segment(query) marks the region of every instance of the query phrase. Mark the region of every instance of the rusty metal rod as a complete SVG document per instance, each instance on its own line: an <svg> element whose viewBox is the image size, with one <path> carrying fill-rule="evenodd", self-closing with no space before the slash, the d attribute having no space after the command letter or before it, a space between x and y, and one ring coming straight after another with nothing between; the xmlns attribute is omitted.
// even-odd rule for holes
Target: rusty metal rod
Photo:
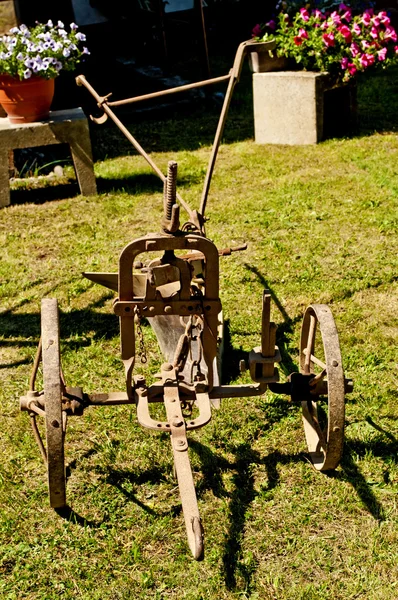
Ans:
<svg viewBox="0 0 398 600"><path fill-rule="evenodd" d="M264 394L267 388L267 384L246 384L240 385L214 386L212 390L209 394L209 399L226 398L245 398ZM85 395L87 406L103 406L116 405L135 404L125 392L111 392L107 393L93 393ZM163 386L158 384L154 384L148 388L148 402L163 402ZM195 399L195 392L184 389L180 390L182 399Z"/></svg>
<svg viewBox="0 0 398 600"><path fill-rule="evenodd" d="M226 119L231 101L234 88L237 82L234 69L229 76L229 82L217 128L208 165L200 204L199 213L204 216L208 194L209 192L212 176L222 136L224 131Z"/></svg>
<svg viewBox="0 0 398 600"><path fill-rule="evenodd" d="M39 365L40 364L42 349L42 341L41 336L39 342L35 357L31 375L29 382L29 389L30 391L34 391L35 387L35 383Z"/></svg>
<svg viewBox="0 0 398 600"><path fill-rule="evenodd" d="M143 157L159 177L163 183L166 181L166 177L137 141L109 107L89 83L83 75L79 75L76 79L77 85L84 85L104 111L114 122L134 147ZM182 198L178 192L176 195L181 205L187 212L191 220L194 220L193 210L189 206Z"/></svg>
<svg viewBox="0 0 398 600"><path fill-rule="evenodd" d="M220 83L230 79L230 74L189 84L179 86L161 91L116 101L107 102L107 106L120 106L139 102L157 98L169 95L187 91L193 89L210 85Z"/></svg>
<svg viewBox="0 0 398 600"><path fill-rule="evenodd" d="M36 416L35 414L31 414L31 423L35 439L39 448L42 457L45 464L48 462L46 450L42 441L37 425L36 420Z"/></svg>

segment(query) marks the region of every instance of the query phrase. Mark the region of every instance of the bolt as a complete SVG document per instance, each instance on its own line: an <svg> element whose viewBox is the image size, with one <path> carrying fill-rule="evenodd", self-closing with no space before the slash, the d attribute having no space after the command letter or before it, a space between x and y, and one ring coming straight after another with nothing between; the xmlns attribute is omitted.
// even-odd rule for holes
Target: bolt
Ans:
<svg viewBox="0 0 398 600"><path fill-rule="evenodd" d="M239 361L239 369L240 373L244 373L246 370L246 363L244 359L243 359Z"/></svg>
<svg viewBox="0 0 398 600"><path fill-rule="evenodd" d="M178 447L179 445L180 447L185 445L185 442L183 440L179 440L177 443Z"/></svg>
<svg viewBox="0 0 398 600"><path fill-rule="evenodd" d="M162 370L167 371L171 371L173 368L172 364L168 363L163 363L162 368Z"/></svg>
<svg viewBox="0 0 398 600"><path fill-rule="evenodd" d="M183 421L181 420L176 420L172 422L172 425L175 427L179 427L183 425Z"/></svg>
<svg viewBox="0 0 398 600"><path fill-rule="evenodd" d="M54 419L51 423L52 426L56 428L59 428L59 421L55 420Z"/></svg>
<svg viewBox="0 0 398 600"><path fill-rule="evenodd" d="M173 310L171 306L170 305L166 305L164 308L164 312L167 314L171 314Z"/></svg>
<svg viewBox="0 0 398 600"><path fill-rule="evenodd" d="M338 362L337 360L333 360L332 362L332 366L336 367L338 366Z"/></svg>
<svg viewBox="0 0 398 600"><path fill-rule="evenodd" d="M336 426L333 428L333 432L337 433L338 432L340 431L340 427Z"/></svg>
<svg viewBox="0 0 398 600"><path fill-rule="evenodd" d="M153 314L155 312L155 308L154 306L150 306L149 309L149 313Z"/></svg>

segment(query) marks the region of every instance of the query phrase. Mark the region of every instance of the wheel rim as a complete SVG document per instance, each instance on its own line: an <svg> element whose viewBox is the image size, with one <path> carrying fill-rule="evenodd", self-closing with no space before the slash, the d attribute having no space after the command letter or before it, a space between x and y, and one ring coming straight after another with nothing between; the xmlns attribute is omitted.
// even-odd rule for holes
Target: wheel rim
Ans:
<svg viewBox="0 0 398 600"><path fill-rule="evenodd" d="M341 458L344 438L344 421L345 413L344 394L345 390L344 377L338 334L332 313L327 305L315 304L308 307L304 316L302 327L300 345L300 369L302 373L307 374L313 373L320 381L324 372L327 383L327 411L326 416L312 397L302 403L303 420L305 435L310 456L315 468L322 471L336 468Z"/></svg>
<svg viewBox="0 0 398 600"><path fill-rule="evenodd" d="M62 410L62 398L63 384L61 378L58 307L56 299L43 299L41 307L42 349L43 375L47 450L48 482L50 505L54 508L63 508L66 504L65 464L64 457L64 440L65 414Z"/></svg>

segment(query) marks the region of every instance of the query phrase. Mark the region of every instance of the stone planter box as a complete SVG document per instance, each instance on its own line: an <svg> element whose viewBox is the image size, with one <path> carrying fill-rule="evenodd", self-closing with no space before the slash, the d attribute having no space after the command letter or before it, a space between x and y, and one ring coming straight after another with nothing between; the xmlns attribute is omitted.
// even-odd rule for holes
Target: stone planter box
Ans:
<svg viewBox="0 0 398 600"><path fill-rule="evenodd" d="M356 86L351 84L337 87L332 85L328 74L303 71L282 71L278 72L253 73L254 120L255 142L261 144L277 144L300 145L315 144L328 137L336 137L351 134L356 125L357 116L356 103Z"/></svg>

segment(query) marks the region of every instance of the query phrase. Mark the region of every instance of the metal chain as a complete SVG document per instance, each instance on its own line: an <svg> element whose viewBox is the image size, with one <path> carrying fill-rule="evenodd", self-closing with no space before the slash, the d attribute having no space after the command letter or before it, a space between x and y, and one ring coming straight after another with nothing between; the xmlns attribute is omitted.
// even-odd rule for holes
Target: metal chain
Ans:
<svg viewBox="0 0 398 600"><path fill-rule="evenodd" d="M139 341L138 355L140 356L141 363L143 364L147 363L147 358L144 337L141 325L141 316L139 312L138 307L136 307L135 312L135 316L137 336Z"/></svg>

